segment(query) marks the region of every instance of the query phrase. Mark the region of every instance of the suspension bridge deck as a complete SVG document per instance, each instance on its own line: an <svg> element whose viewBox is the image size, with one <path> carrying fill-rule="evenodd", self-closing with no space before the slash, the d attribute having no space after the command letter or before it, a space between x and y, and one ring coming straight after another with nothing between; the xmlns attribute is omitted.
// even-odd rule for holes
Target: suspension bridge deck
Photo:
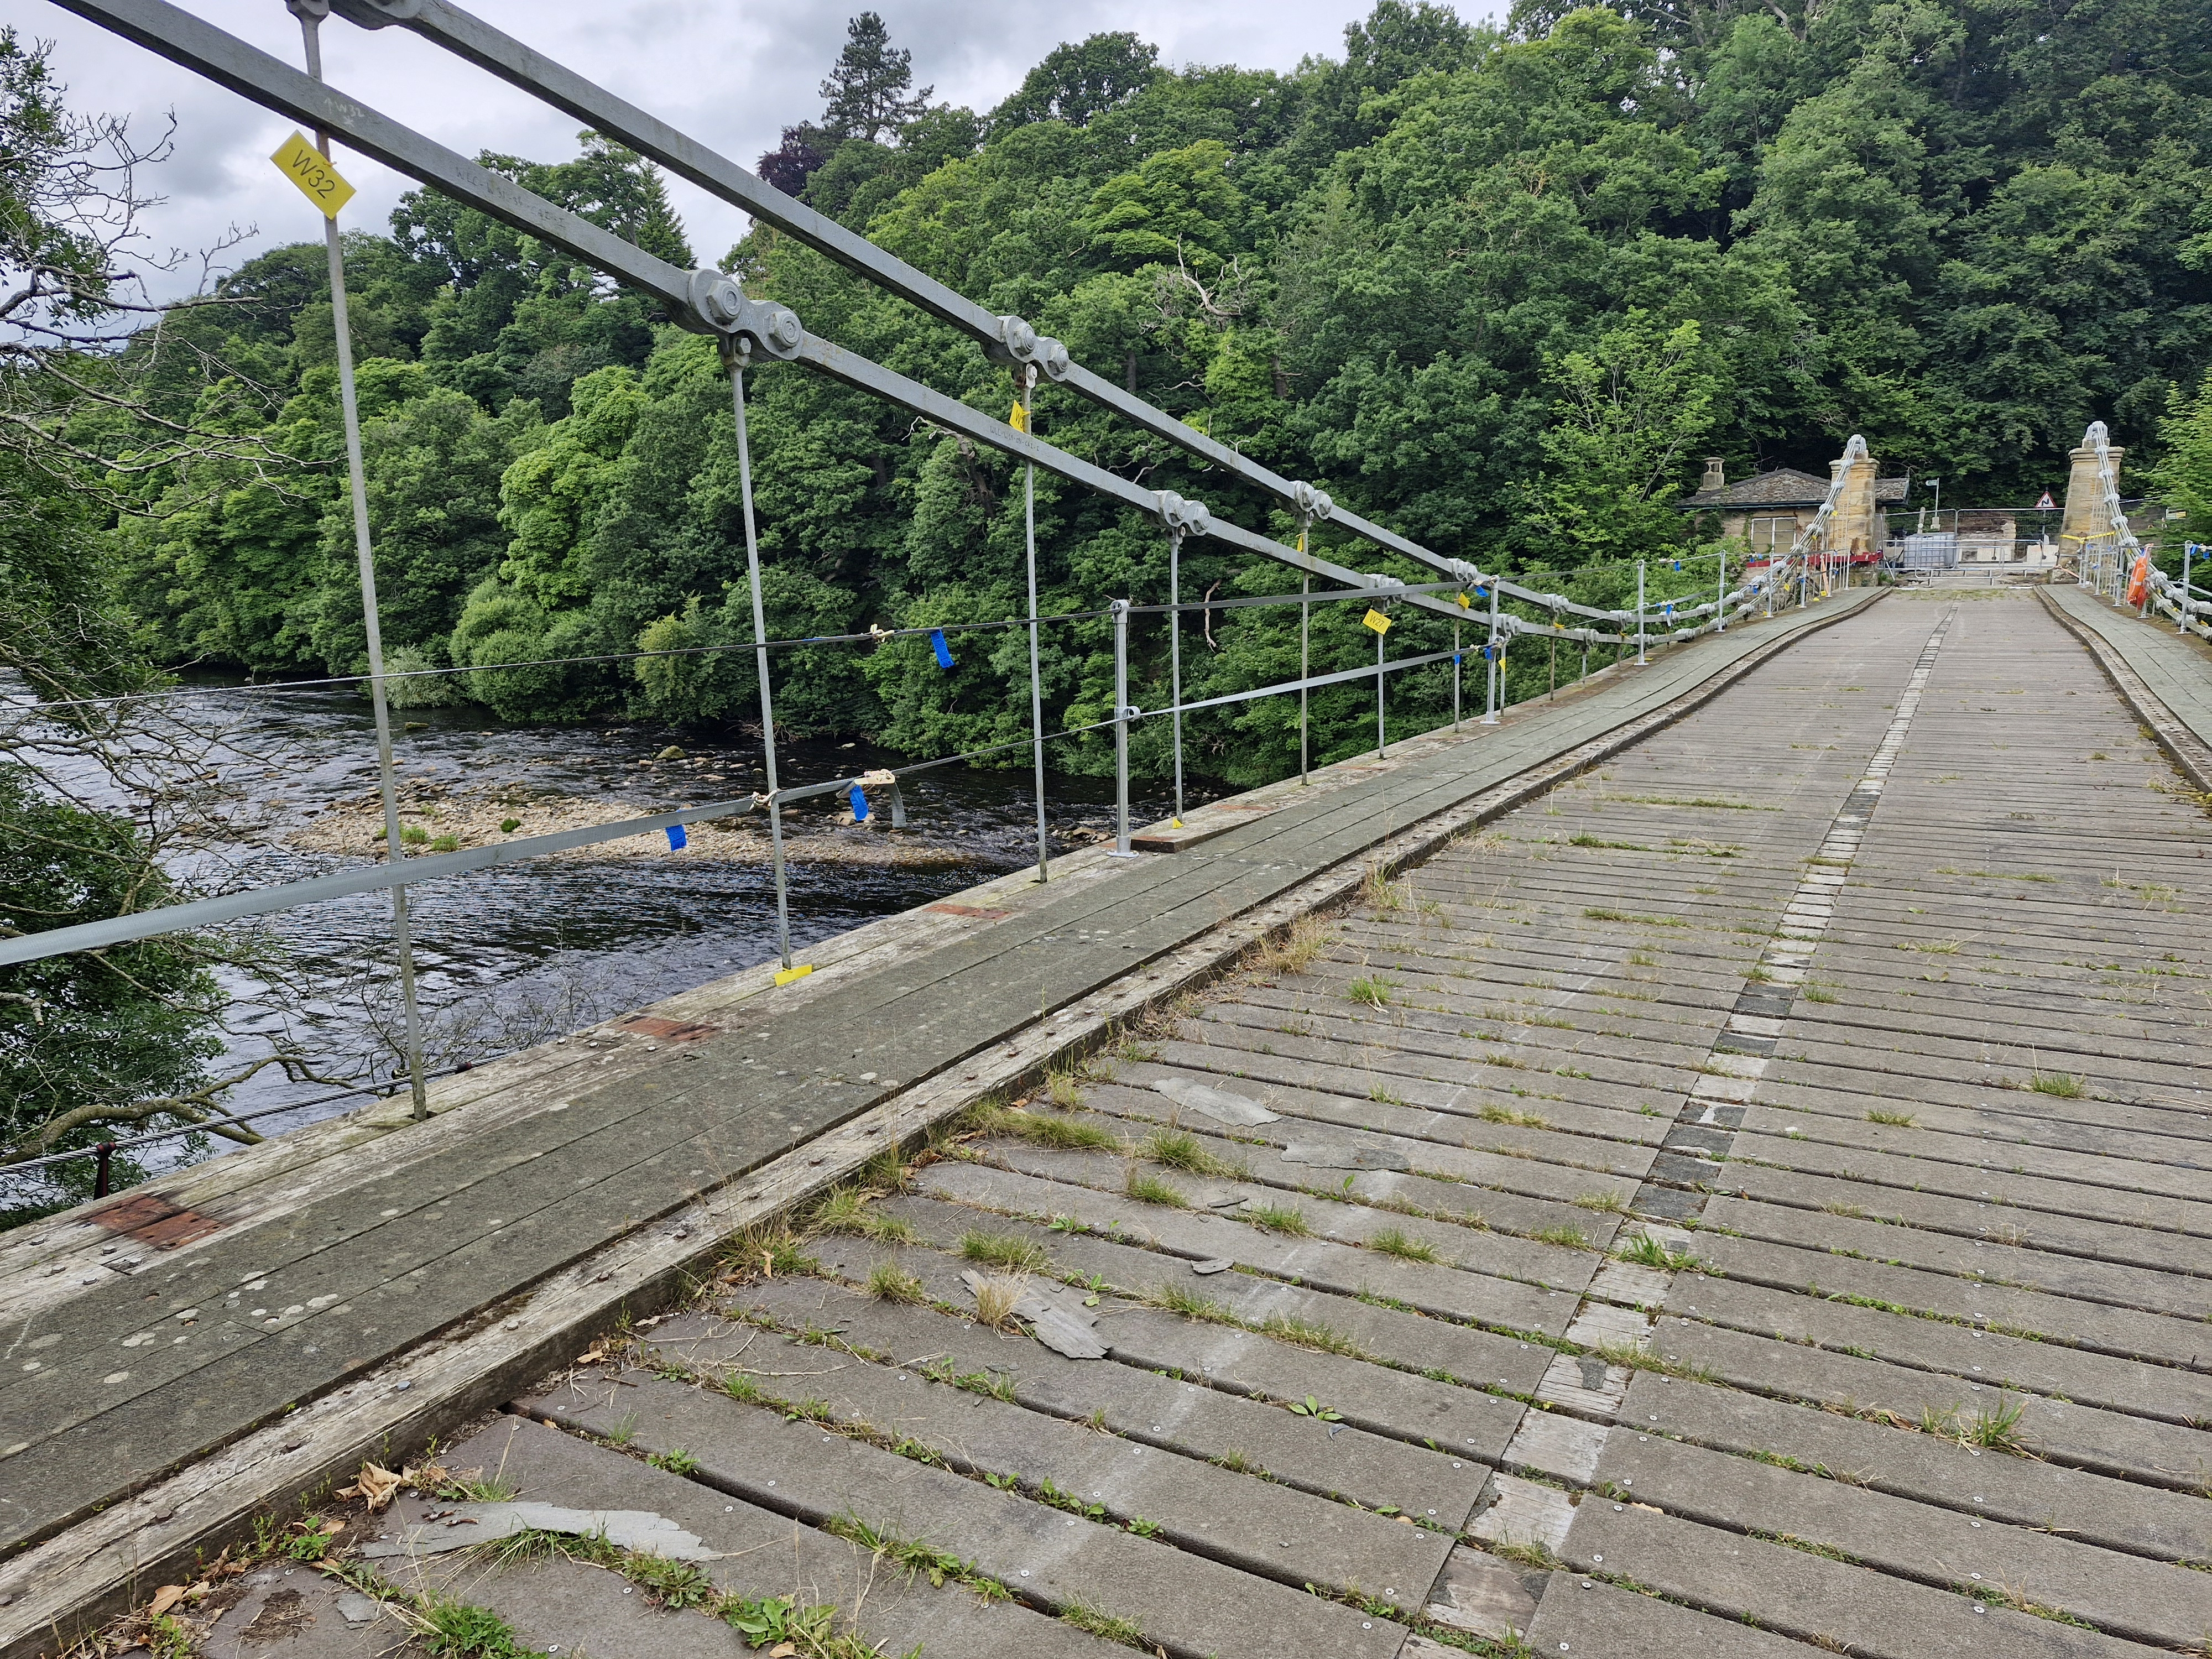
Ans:
<svg viewBox="0 0 2212 1659"><path fill-rule="evenodd" d="M725 1589L839 1605L869 1642L957 1653L1438 1656L1457 1648L1607 1655L2111 1655L2200 1648L2212 1629L2212 1389L2203 1193L2204 812L2089 658L2033 594L1896 596L1768 657L1778 627L1695 647L1473 740L1418 744L1183 854L1119 866L1087 854L1059 890L1002 890L868 945L783 993L697 993L604 1049L520 1059L433 1124L393 1133L360 1121L161 1185L138 1241L77 1216L6 1258L6 1651L145 1571L186 1582L181 1553L374 1451L522 1395L447 1455L550 1504L659 1514L702 1539ZM645 1605L617 1572L554 1556L505 1565L447 1555L378 1561L391 1582L447 1588L564 1654L739 1652L725 1625ZM207 1651L386 1652L404 1632L389 1616L349 1626L320 1579L279 1563L249 1573ZM945 1111L1009 1080L1018 1102L782 1249L721 1247ZM1194 995L1170 997L1287 919L1357 896ZM1046 1082L1040 1064L1117 1018L1124 1039ZM604 1334L682 1268L695 1275L668 1316ZM407 1497L347 1540L453 1509ZM1363 863L1427 855L1396 882L1359 881Z"/></svg>

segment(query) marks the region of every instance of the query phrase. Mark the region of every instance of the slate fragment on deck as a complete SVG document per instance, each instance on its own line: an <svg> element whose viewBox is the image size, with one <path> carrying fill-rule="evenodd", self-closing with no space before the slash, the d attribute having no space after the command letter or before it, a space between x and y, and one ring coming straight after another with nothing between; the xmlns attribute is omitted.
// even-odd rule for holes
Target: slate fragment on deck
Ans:
<svg viewBox="0 0 2212 1659"><path fill-rule="evenodd" d="M1180 1076L1170 1076L1152 1079L1150 1086L1177 1104L1226 1123L1249 1127L1279 1121L1279 1115L1243 1095Z"/></svg>
<svg viewBox="0 0 2212 1659"><path fill-rule="evenodd" d="M719 1559L719 1553L706 1547L699 1538L660 1515L644 1511L581 1510L536 1502L459 1504L427 1522L405 1528L396 1539L365 1546L359 1553L364 1559L439 1553L495 1540L532 1529L585 1536L599 1535L623 1548L677 1560Z"/></svg>
<svg viewBox="0 0 2212 1659"><path fill-rule="evenodd" d="M1284 1161L1324 1168L1352 1170L1407 1170L1412 1167L1407 1156L1392 1147L1317 1143L1295 1143L1285 1147L1281 1155Z"/></svg>

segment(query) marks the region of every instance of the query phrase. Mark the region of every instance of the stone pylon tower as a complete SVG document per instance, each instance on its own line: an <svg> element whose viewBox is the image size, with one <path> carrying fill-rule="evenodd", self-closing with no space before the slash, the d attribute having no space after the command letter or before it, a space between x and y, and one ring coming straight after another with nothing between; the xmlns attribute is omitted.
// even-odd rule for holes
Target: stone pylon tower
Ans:
<svg viewBox="0 0 2212 1659"><path fill-rule="evenodd" d="M1880 548L1887 539L1883 527L1877 523L1875 493L1877 465L1863 437L1854 434L1849 441L1843 457L1831 463L1831 483L1842 480L1842 487L1824 538L1827 550L1839 554L1860 554Z"/></svg>
<svg viewBox="0 0 2212 1659"><path fill-rule="evenodd" d="M2101 548L2108 557L2114 526L2099 474L2099 450L2096 440L2105 435L2101 423L2090 428L2089 441L2069 453L2070 469L2061 521L2059 557L2079 558L2086 553L2094 557ZM2106 444L2103 453L2107 458L2116 481L2125 450Z"/></svg>

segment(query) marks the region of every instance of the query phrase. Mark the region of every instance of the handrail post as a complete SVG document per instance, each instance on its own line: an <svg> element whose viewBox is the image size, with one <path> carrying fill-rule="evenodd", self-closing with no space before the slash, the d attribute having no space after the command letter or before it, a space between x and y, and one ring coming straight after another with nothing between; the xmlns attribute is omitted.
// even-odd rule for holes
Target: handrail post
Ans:
<svg viewBox="0 0 2212 1659"><path fill-rule="evenodd" d="M1462 725L1462 631L1461 623L1455 620L1454 630L1453 674L1453 727L1455 732Z"/></svg>
<svg viewBox="0 0 2212 1659"><path fill-rule="evenodd" d="M1501 696L1502 650L1499 637L1499 602L1500 585L1498 578L1493 574L1490 581L1491 611L1489 636L1485 648L1486 693L1486 710L1483 723L1493 725L1498 724Z"/></svg>
<svg viewBox="0 0 2212 1659"><path fill-rule="evenodd" d="M758 544L750 474L748 428L743 374L750 354L750 343L741 335L726 351L732 389L733 421L739 462L742 520L745 537L763 744L764 773L769 800L772 864L776 898L778 951L783 969L793 968L789 915L787 873L783 840L768 646Z"/></svg>
<svg viewBox="0 0 2212 1659"><path fill-rule="evenodd" d="M1645 592L1646 561L1639 560L1637 565L1638 580L1637 623L1639 666L1648 665L1648 630L1645 615L1646 602Z"/></svg>
<svg viewBox="0 0 2212 1659"><path fill-rule="evenodd" d="M1724 633L1726 618L1725 611L1727 591L1727 554L1723 546L1716 555L1718 569L1716 606L1715 629L1717 635Z"/></svg>
<svg viewBox="0 0 2212 1659"><path fill-rule="evenodd" d="M1130 838L1129 815L1127 644L1128 599L1117 599L1111 602L1114 631L1115 759L1117 815L1116 854L1124 857L1133 856Z"/></svg>
<svg viewBox="0 0 2212 1659"><path fill-rule="evenodd" d="M2188 634L2191 609L2191 570L2195 544L2185 542L2184 551L2178 633Z"/></svg>
<svg viewBox="0 0 2212 1659"><path fill-rule="evenodd" d="M325 240L355 544L362 605L388 862L398 865L406 858L399 816L380 619L341 238L334 212L325 216ZM399 973L405 1045L414 1121L428 1119L421 1027L406 886L396 883L392 888L394 940ZM295 3L291 6L301 26L307 72L317 82L324 79L318 25L329 7ZM329 133L318 129L316 146L326 161L331 149ZM100 1153L100 1190L105 1191L109 1150L104 1143Z"/></svg>
<svg viewBox="0 0 2212 1659"><path fill-rule="evenodd" d="M1384 633L1376 631L1376 690L1377 752L1378 759L1385 757L1387 748L1385 720L1385 672L1384 669L1386 642Z"/></svg>
<svg viewBox="0 0 2212 1659"><path fill-rule="evenodd" d="M1299 704L1298 708L1299 773L1301 787L1309 787L1310 729L1309 725L1309 689L1305 683L1310 678L1310 568L1301 571ZM1297 550L1302 558L1308 558L1309 514L1301 514Z"/></svg>
<svg viewBox="0 0 2212 1659"><path fill-rule="evenodd" d="M1042 715L1039 613L1034 499L1035 466L1033 460L1025 466L1024 514L1028 611L1028 647L1032 726L1033 768L1036 801L1037 879L1040 884L1048 881L1048 836L1045 791L1044 734ZM1031 426L1030 406L1034 399L1036 368L1028 364L1022 374L1022 429L1026 433Z"/></svg>
<svg viewBox="0 0 2212 1659"><path fill-rule="evenodd" d="M1170 637L1172 732L1174 787L1173 825L1182 828L1184 807L1182 692L1180 665L1181 605L1179 586L1179 559L1184 534L1180 528L1170 530Z"/></svg>

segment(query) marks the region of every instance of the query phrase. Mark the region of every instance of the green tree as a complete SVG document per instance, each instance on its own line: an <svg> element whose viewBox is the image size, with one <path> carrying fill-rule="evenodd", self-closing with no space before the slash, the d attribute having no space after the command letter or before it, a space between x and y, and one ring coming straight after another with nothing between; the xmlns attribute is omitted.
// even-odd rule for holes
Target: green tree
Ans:
<svg viewBox="0 0 2212 1659"><path fill-rule="evenodd" d="M1531 489L1531 512L1548 538L1547 555L1571 568L1589 563L1650 557L1681 544L1688 521L1672 504L1684 489L1691 456L1713 424L1717 376L1697 320L1685 320L1669 330L1640 310L1632 309L1599 333L1593 349L1557 353L1545 367L1556 417L1540 439L1547 466Z"/></svg>
<svg viewBox="0 0 2212 1659"><path fill-rule="evenodd" d="M827 102L823 125L842 138L855 138L869 143L897 139L906 125L927 108L933 86L912 93L912 51L891 46L888 29L879 13L866 10L848 21L847 41L836 64L818 91Z"/></svg>
<svg viewBox="0 0 2212 1659"><path fill-rule="evenodd" d="M990 112L990 128L995 134L1032 122L1055 121L1079 127L1151 86L1158 76L1158 48L1128 32L1095 33L1079 44L1060 44L1025 78L1017 91Z"/></svg>

